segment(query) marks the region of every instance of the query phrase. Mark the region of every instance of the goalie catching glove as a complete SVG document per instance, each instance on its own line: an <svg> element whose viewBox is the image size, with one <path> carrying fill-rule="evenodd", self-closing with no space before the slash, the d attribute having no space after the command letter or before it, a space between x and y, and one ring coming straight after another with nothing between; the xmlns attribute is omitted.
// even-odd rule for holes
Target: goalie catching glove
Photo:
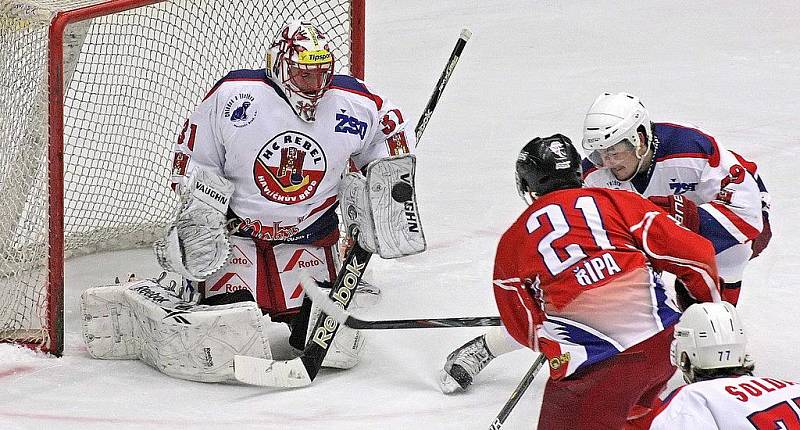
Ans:
<svg viewBox="0 0 800 430"><path fill-rule="evenodd" d="M229 235L226 216L231 195L235 192L233 184L225 178L207 170L198 169L193 172L186 187L181 191L180 206L176 219L168 229L165 236L154 243L154 250L159 264L166 270L177 273L190 280L202 281L222 267L226 262L230 253Z"/></svg>
<svg viewBox="0 0 800 430"><path fill-rule="evenodd" d="M355 226L359 231L358 241L360 246L369 252L388 259L417 254L425 250L426 244L420 221L414 186L415 163L416 159L414 155L407 154L373 161L366 167L366 178L358 173L349 173L343 178L339 191L339 199L343 220L348 231Z"/></svg>

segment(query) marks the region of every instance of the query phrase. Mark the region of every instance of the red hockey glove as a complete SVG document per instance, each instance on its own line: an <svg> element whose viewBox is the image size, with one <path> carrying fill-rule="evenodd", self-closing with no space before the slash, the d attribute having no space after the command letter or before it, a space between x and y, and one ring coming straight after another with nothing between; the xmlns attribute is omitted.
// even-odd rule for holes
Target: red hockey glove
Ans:
<svg viewBox="0 0 800 430"><path fill-rule="evenodd" d="M752 259L760 255L762 251L766 248L771 239L772 235L771 229L769 221L769 217L768 212L764 211L762 213L763 224L763 228L760 234L752 240L751 249L752 247L752 252L751 259Z"/></svg>
<svg viewBox="0 0 800 430"><path fill-rule="evenodd" d="M655 196L647 197L651 202L659 206L686 228L694 232L699 232L699 218L697 206L694 202L680 195L671 195L667 196Z"/></svg>

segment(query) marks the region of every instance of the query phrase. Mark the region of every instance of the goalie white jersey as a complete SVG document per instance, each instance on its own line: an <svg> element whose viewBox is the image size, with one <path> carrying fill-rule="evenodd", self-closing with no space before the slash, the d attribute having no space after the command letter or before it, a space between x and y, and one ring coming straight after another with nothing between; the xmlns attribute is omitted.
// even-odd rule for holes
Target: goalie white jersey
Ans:
<svg viewBox="0 0 800 430"><path fill-rule="evenodd" d="M269 78L264 70L238 70L230 73L216 84L186 123L175 148L172 176L173 187L183 186L190 172L199 167L213 171L233 182L235 190L230 202L230 211L241 220L239 228L255 238L267 240L285 240L302 231L334 207L341 176L348 170L351 157L359 169L376 159L410 152L415 143L414 130L406 131L406 118L394 104L371 91L364 83L352 77L335 75L331 86L318 103L315 122L304 122L296 116L280 88Z"/></svg>
<svg viewBox="0 0 800 430"><path fill-rule="evenodd" d="M679 429L689 430L694 429L710 430L721 429L800 429L800 385L794 382L773 378L743 376L736 378L722 378L698 382L679 388L669 395L658 409L650 428L654 430Z"/></svg>

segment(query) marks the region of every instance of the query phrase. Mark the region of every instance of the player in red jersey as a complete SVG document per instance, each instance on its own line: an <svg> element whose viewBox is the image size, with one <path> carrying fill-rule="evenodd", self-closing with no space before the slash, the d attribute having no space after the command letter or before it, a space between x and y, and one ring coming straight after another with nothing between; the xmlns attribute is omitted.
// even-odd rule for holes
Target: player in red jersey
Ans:
<svg viewBox="0 0 800 430"><path fill-rule="evenodd" d="M545 138L535 138L522 149L516 165L518 191L531 204L501 238L497 249L494 273L494 293L503 323L516 341L545 355L550 365L550 379L546 385L538 426L543 429L619 429L624 427L631 411L647 410L675 371L668 359L673 327L680 315L677 306L667 295L659 274L663 270L673 273L684 282L693 298L701 302L720 301L719 286L713 246L709 241L681 226L653 203L632 192L615 190L582 188L580 157L569 139L559 134Z"/></svg>

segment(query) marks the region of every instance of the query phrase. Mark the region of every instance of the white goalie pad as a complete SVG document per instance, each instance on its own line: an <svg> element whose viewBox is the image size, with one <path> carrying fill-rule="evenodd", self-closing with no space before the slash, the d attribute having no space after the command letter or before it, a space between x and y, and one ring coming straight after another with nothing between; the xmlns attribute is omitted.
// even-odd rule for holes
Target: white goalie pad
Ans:
<svg viewBox="0 0 800 430"><path fill-rule="evenodd" d="M416 159L414 155L408 154L401 156L386 158L371 162L366 168L366 178L356 173L350 173L346 175L340 187L339 198L344 222L348 229L354 224L359 228L359 243L365 250L388 259L417 254L426 250L426 243L420 220L414 185L414 179Z"/></svg>
<svg viewBox="0 0 800 430"><path fill-rule="evenodd" d="M81 298L82 331L84 340L89 352L92 357L102 359L139 359L139 344L134 335L134 325L136 320L131 311L122 293L126 289L126 285L110 285L106 286L89 288L83 291Z"/></svg>
<svg viewBox="0 0 800 430"><path fill-rule="evenodd" d="M230 246L227 227L227 214L230 198L235 190L233 184L225 178L207 170L198 169L193 172L186 187L181 191L181 203L176 219L168 229L164 237L154 243L154 249L158 262L164 269L195 281L202 281L222 267L226 262L230 254Z"/></svg>
<svg viewBox="0 0 800 430"><path fill-rule="evenodd" d="M365 343L364 335L358 330L340 324L321 365L322 367L342 369L349 369L358 364L362 356ZM310 314L308 327L306 335L306 344L313 334L312 331L322 310L316 303L313 303ZM330 289L323 289L325 294L329 294Z"/></svg>
<svg viewBox="0 0 800 430"><path fill-rule="evenodd" d="M113 359L131 359L138 358L167 375L178 378L203 382L222 382L234 379L233 355L244 355L263 358L272 358L265 326L271 322L260 310L255 302L246 302L217 306L196 305L182 300L154 280L147 279L114 286L89 288L81 296L81 307L83 318L83 337L90 353L94 358Z"/></svg>

